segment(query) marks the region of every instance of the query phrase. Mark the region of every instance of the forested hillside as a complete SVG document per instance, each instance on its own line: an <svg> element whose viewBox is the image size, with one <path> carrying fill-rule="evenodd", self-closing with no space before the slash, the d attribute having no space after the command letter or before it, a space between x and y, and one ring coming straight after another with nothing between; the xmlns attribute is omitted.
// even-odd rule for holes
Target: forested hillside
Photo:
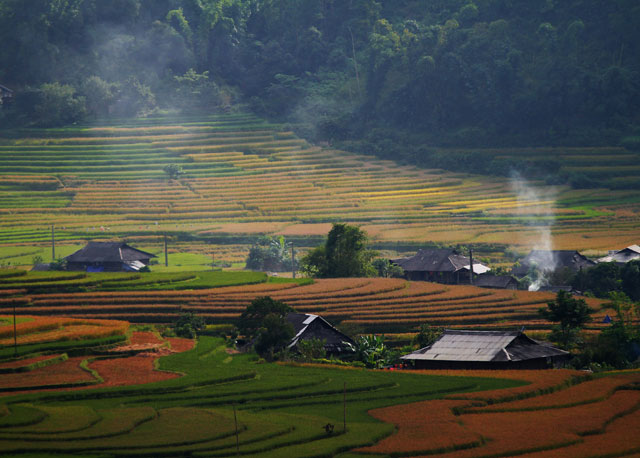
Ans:
<svg viewBox="0 0 640 458"><path fill-rule="evenodd" d="M0 0L0 83L16 91L11 108L0 110L2 126L33 124L47 127L108 116L128 116L172 108L189 111L229 109L239 103L247 103L257 113L289 122L303 137L362 152L429 166L451 167L433 147L451 146L622 145L635 149L639 142L640 3L632 0L203 0Z"/></svg>

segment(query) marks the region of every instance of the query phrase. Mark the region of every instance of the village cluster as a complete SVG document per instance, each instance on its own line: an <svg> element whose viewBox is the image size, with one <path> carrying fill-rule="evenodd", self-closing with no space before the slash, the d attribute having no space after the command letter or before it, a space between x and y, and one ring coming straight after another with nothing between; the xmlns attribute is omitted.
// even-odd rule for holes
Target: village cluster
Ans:
<svg viewBox="0 0 640 458"><path fill-rule="evenodd" d="M527 337L523 329L515 331L481 330L447 330L434 342L400 358L412 368L435 369L539 369L564 366L571 357L571 353ZM512 275L492 275L488 266L473 259L473 255L463 256L453 249L420 249L415 256L390 261L403 269L405 279L413 281L425 281L446 284L471 284L478 287L501 289L517 289L521 279L537 269L539 273L553 279L553 271L576 272L593 267L598 263L611 262L621 265L640 258L640 247L633 245L621 250L610 252L608 256L593 261L576 251L564 250L549 251L535 250L518 262L512 271ZM101 272L142 271L156 255L135 248L124 242L89 242L85 247L64 258L64 269L72 271ZM356 342L335 327L322 317L312 313L286 313L286 320L294 328L294 336L287 345L288 350L296 351L300 342L313 340L324 341L324 353L338 357L355 352ZM570 286L550 284L547 280L539 289L556 292L572 290ZM50 265L38 265L35 269L48 269Z"/></svg>

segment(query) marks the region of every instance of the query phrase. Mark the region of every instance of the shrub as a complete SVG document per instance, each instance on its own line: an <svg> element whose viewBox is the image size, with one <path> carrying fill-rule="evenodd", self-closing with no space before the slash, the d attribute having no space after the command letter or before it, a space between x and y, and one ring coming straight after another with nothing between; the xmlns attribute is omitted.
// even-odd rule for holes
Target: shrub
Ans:
<svg viewBox="0 0 640 458"><path fill-rule="evenodd" d="M178 319L173 326L175 333L178 337L195 338L198 332L205 328L205 322L203 318L191 312L184 312L186 313L181 313Z"/></svg>
<svg viewBox="0 0 640 458"><path fill-rule="evenodd" d="M317 359L322 359L326 358L326 351L324 347L326 342L324 339L312 338L314 339L300 340L297 345L300 356L303 361L310 362Z"/></svg>

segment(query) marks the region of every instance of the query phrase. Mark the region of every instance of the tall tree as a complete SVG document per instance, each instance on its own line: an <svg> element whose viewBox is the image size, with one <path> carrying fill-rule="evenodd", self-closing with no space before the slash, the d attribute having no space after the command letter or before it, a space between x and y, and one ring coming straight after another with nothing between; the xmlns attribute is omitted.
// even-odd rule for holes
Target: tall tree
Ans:
<svg viewBox="0 0 640 458"><path fill-rule="evenodd" d="M301 263L304 271L311 275L323 278L332 277L366 277L375 275L376 271L372 264L372 260L376 256L376 252L367 248L368 237L365 231L356 226L340 223L334 223L325 243L324 247L318 247L304 257Z"/></svg>
<svg viewBox="0 0 640 458"><path fill-rule="evenodd" d="M554 327L551 335L551 339L557 342L563 347L568 349L573 347L578 342L578 333L584 326L584 325L592 320L591 315L593 311L586 303L584 299L576 299L569 293L565 291L559 291L555 300L547 303L547 308L540 308L539 313L542 317L550 321L558 324Z"/></svg>

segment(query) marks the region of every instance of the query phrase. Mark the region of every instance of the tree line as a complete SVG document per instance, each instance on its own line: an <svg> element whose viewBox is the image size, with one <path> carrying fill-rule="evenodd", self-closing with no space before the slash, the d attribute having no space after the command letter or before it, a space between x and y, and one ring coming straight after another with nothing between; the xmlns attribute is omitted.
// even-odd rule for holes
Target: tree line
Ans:
<svg viewBox="0 0 640 458"><path fill-rule="evenodd" d="M1 0L0 5L0 84L18 89L12 115L2 110L3 124L59 125L106 116L126 116L173 108L187 111L224 109L236 103L245 103L258 113L290 122L304 137L425 166L446 166L445 161L423 145L498 145L615 144L625 137L627 145L637 146L640 94L639 71L640 5L633 0L527 0L348 0L73 0Z"/></svg>

